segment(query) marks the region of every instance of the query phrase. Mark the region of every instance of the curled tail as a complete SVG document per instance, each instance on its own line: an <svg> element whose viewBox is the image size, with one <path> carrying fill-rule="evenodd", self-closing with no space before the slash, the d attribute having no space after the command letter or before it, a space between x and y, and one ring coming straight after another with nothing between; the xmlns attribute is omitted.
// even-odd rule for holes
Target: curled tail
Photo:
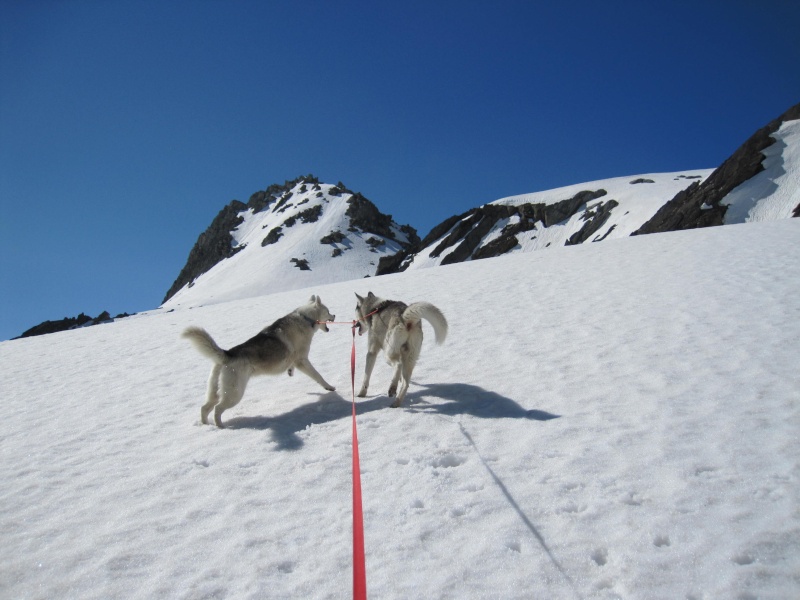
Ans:
<svg viewBox="0 0 800 600"><path fill-rule="evenodd" d="M435 306L427 302L417 302L408 306L402 314L404 321L414 323L424 319L430 323L434 330L436 343L441 344L445 341L448 330L448 324L446 319L440 310Z"/></svg>
<svg viewBox="0 0 800 600"><path fill-rule="evenodd" d="M227 357L226 352L218 346L211 336L203 329L199 327L189 327L183 332L182 337L188 338L201 353L212 360L217 364L223 364Z"/></svg>

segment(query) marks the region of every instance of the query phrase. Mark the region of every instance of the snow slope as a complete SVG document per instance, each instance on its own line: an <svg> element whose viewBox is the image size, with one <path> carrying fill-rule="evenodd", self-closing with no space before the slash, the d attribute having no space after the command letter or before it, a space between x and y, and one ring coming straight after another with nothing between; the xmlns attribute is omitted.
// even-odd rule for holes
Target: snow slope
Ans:
<svg viewBox="0 0 800 600"><path fill-rule="evenodd" d="M91 328L0 343L0 382L6 413L0 447L0 598L28 599L75 598L350 598L351 555L349 327L316 334L311 361L339 390L328 394L302 375L254 379L239 406L227 412L228 430L198 424L209 365L179 334L188 325L204 325L224 347L236 344L318 292L340 319L351 316L355 292L436 303L451 321L447 343L439 348L427 337L405 408L390 410L383 394L360 399L357 406L364 501L368 591L371 598L525 599L620 598L795 598L800 589L800 220L786 220L629 238L316 287L190 309L162 310ZM390 369L379 362L373 378L373 394L388 387ZM365 342L358 339L359 383Z"/></svg>
<svg viewBox="0 0 800 600"><path fill-rule="evenodd" d="M301 181L290 190L285 203L280 201L259 212L249 209L240 213L244 220L233 232L235 247L242 249L197 278L193 283L185 286L162 305L167 308L216 303L335 282L360 278L374 274L380 257L398 252L402 246L397 242L408 243L407 235L394 223L391 228L394 239L354 229L346 213L353 194L346 192L337 193L333 185L308 183ZM342 241L322 243L323 238L336 231L345 236ZM276 228L280 233L277 242L263 245L265 238ZM310 270L301 270L291 259L306 260ZM369 245L368 240L381 240L382 244Z"/></svg>

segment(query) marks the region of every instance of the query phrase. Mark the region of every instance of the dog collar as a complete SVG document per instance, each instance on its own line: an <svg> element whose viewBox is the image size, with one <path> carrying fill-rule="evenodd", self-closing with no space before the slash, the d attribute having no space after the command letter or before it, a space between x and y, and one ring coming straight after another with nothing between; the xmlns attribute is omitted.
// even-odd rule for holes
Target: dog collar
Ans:
<svg viewBox="0 0 800 600"><path fill-rule="evenodd" d="M309 324L313 329L317 324L317 321L305 315L301 315Z"/></svg>

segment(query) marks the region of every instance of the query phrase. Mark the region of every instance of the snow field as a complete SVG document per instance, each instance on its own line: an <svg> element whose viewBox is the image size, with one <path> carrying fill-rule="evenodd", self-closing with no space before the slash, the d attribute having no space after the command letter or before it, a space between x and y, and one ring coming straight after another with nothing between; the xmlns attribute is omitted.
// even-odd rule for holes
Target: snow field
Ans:
<svg viewBox="0 0 800 600"><path fill-rule="evenodd" d="M253 378L241 404L225 413L228 430L198 424L210 364L179 335L186 326L203 325L224 348L238 343L317 293L341 321L351 319L356 293L437 304L451 323L448 340L439 348L429 330L404 408L388 409L389 366L377 362L369 397L357 401L369 594L373 598L790 598L800 591L800 407L800 349L800 220L789 220L640 237L485 260L169 312L161 310L102 326L0 344L0 383L7 411L1 450L0 528L0 598L346 598L351 596L351 530L349 326L316 335L310 359L338 391L326 392L305 376ZM357 386L362 375L366 338L358 338Z"/></svg>

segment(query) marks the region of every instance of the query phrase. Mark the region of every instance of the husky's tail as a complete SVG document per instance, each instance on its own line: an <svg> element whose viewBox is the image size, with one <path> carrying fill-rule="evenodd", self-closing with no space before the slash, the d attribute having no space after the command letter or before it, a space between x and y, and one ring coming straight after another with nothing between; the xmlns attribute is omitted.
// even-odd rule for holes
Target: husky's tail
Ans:
<svg viewBox="0 0 800 600"><path fill-rule="evenodd" d="M199 327L189 327L183 332L182 336L189 339L202 354L209 358L217 364L223 364L227 357L226 352L218 346L211 336L203 329Z"/></svg>
<svg viewBox="0 0 800 600"><path fill-rule="evenodd" d="M436 343L441 344L445 341L448 330L448 324L446 319L440 310L435 306L427 302L417 302L408 306L403 313L403 318L405 322L415 323L420 321L420 319L425 319L430 323L434 330Z"/></svg>

